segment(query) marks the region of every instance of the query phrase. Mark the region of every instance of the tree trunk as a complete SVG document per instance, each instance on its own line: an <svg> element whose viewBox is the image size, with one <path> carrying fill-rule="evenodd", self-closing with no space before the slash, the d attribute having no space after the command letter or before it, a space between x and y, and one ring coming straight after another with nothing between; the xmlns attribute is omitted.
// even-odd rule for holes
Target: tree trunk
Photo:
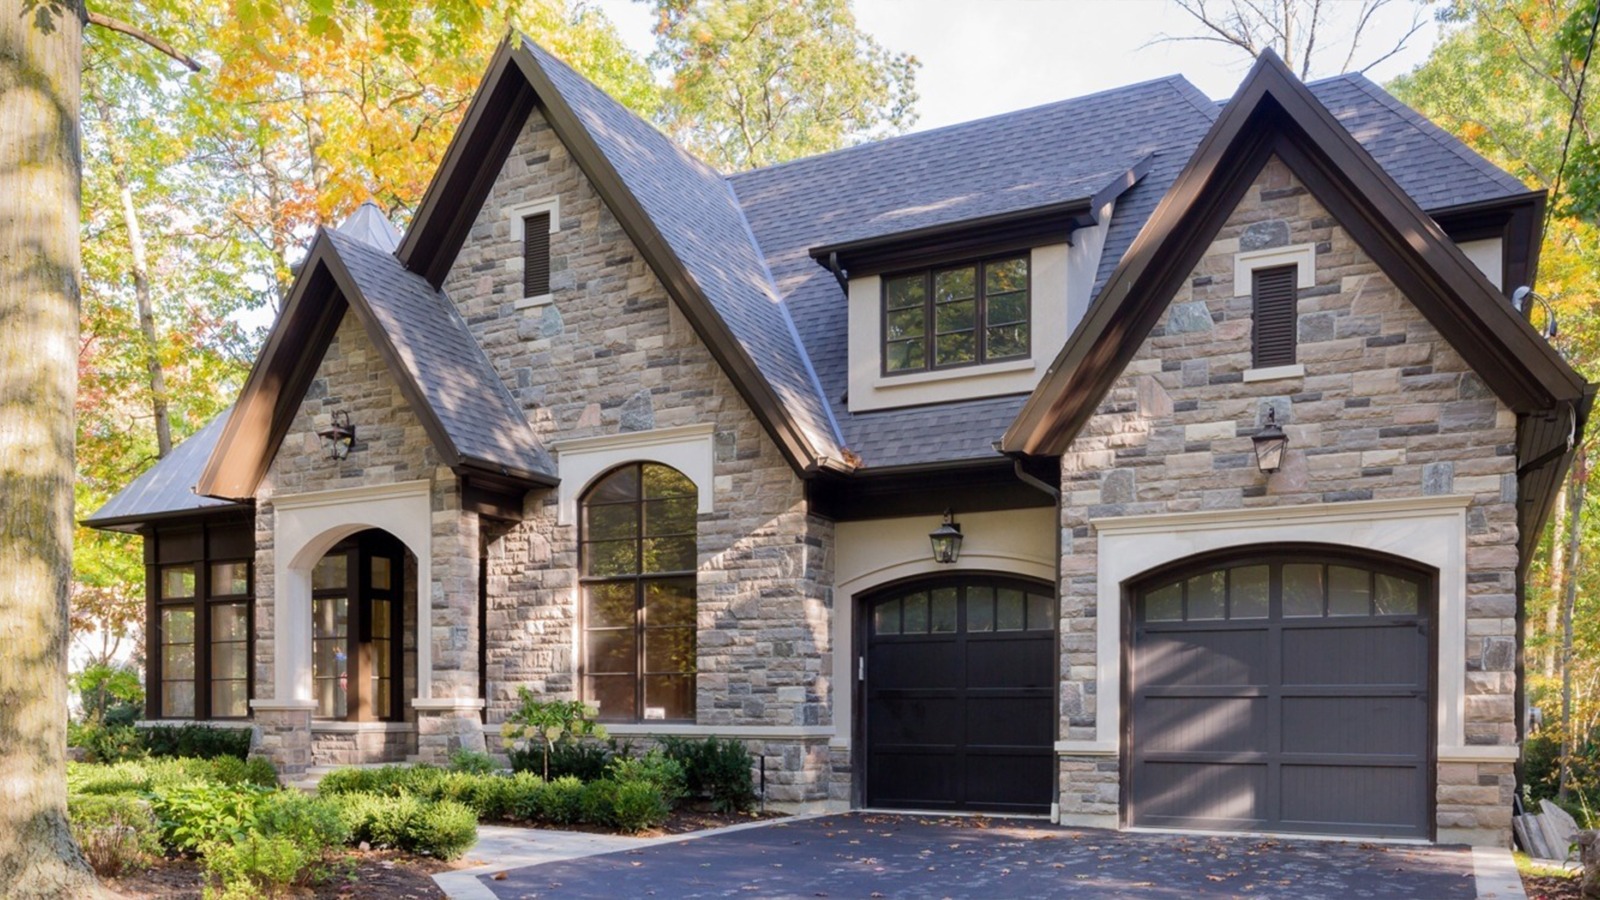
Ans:
<svg viewBox="0 0 1600 900"><path fill-rule="evenodd" d="M97 885L71 835L66 816L65 763L68 603L71 559L79 264L81 0L31 6L9 1L0 8L0 812L0 891L10 898L97 897Z"/></svg>
<svg viewBox="0 0 1600 900"><path fill-rule="evenodd" d="M124 222L128 237L131 261L129 273L134 287L140 331L143 339L148 384L157 443L157 458L164 458L171 453L172 442L168 395L155 322L148 270L146 247L128 173L124 154L115 146L109 155L114 178L122 201ZM114 112L103 98L97 103L102 121L106 122L108 132L112 129Z"/></svg>
<svg viewBox="0 0 1600 900"><path fill-rule="evenodd" d="M1581 548L1581 537L1586 485L1588 475L1586 455L1580 452L1572 465L1569 504L1569 544L1567 554L1568 569L1561 613L1562 619L1561 669L1562 681L1562 750L1559 776L1558 797L1563 800L1567 799L1570 776L1570 765L1576 741L1576 735L1572 715L1572 678L1573 610L1575 604Z"/></svg>

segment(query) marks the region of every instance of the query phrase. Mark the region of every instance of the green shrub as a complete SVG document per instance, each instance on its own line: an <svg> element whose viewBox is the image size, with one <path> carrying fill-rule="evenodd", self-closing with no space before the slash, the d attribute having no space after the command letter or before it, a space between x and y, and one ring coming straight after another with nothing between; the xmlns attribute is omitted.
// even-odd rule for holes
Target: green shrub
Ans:
<svg viewBox="0 0 1600 900"><path fill-rule="evenodd" d="M434 784L445 772L438 768L424 763L412 766L393 765L374 768L348 768L336 770L325 775L318 784L318 793L326 795L349 793L370 793L392 796L404 793L428 795L434 788Z"/></svg>
<svg viewBox="0 0 1600 900"><path fill-rule="evenodd" d="M67 769L67 783L69 792L88 795L110 795L137 794L148 790L150 786L149 776L140 764L125 762L111 765L97 764L69 763Z"/></svg>
<svg viewBox="0 0 1600 900"><path fill-rule="evenodd" d="M602 779L584 784L579 795L579 820L585 823L608 828L616 827L615 812L618 783L608 779Z"/></svg>
<svg viewBox="0 0 1600 900"><path fill-rule="evenodd" d="M334 847L344 844L350 837L350 829L338 808L328 800L307 795L295 790L276 791L265 798L256 811L256 831L263 835L285 837L294 841L301 847L321 854Z"/></svg>
<svg viewBox="0 0 1600 900"><path fill-rule="evenodd" d="M464 748L457 748L450 756L447 768L452 772L459 772L484 775L499 772L499 766L488 754L474 751Z"/></svg>
<svg viewBox="0 0 1600 900"><path fill-rule="evenodd" d="M499 818L532 821L540 818L546 785L542 778L531 772L520 772L502 778L501 797L501 814Z"/></svg>
<svg viewBox="0 0 1600 900"><path fill-rule="evenodd" d="M524 686L518 686L519 706L506 719L501 728L502 742L510 754L515 770L538 771L546 780L568 774L583 777L583 773L570 770L558 771L553 761L558 748L583 745L585 738L606 739L605 729L594 720L597 710L580 701L542 700ZM594 777L601 777L604 768L602 764Z"/></svg>
<svg viewBox="0 0 1600 900"><path fill-rule="evenodd" d="M658 826L666 821L671 814L673 807L657 785L647 780L617 782L612 800L611 825L624 832L634 833Z"/></svg>
<svg viewBox="0 0 1600 900"><path fill-rule="evenodd" d="M254 827L257 811L268 791L258 786L246 784L232 785L201 782L157 787L151 795L152 804L162 830L162 839L165 846L180 851L195 851L204 844L243 836Z"/></svg>
<svg viewBox="0 0 1600 900"><path fill-rule="evenodd" d="M401 845L403 849L447 860L458 858L477 841L477 818L472 809L453 801L445 800L431 804L423 805L407 824L405 842Z"/></svg>
<svg viewBox="0 0 1600 900"><path fill-rule="evenodd" d="M138 729L140 739L144 747L151 755L161 757L183 757L210 759L222 756L233 756L242 759L248 756L252 732L247 728L211 727L193 724L149 726Z"/></svg>
<svg viewBox="0 0 1600 900"><path fill-rule="evenodd" d="M720 740L714 736L701 741L676 737L664 737L660 742L665 755L679 762L683 767L687 791L690 796L706 799L717 812L747 811L755 806L756 798L752 774L753 760L745 746L736 740Z"/></svg>
<svg viewBox="0 0 1600 900"><path fill-rule="evenodd" d="M370 793L352 793L331 794L324 798L337 812L350 842L355 843L365 842L376 843L373 829L380 811L392 798Z"/></svg>
<svg viewBox="0 0 1600 900"><path fill-rule="evenodd" d="M152 857L160 852L160 830L150 804L141 798L122 795L69 794L68 807L71 829L88 862L97 874L103 877L115 877L129 870L144 868Z"/></svg>
<svg viewBox="0 0 1600 900"><path fill-rule="evenodd" d="M79 695L87 722L112 726L131 726L143 712L145 693L141 676L135 666L94 663L72 677L72 687Z"/></svg>
<svg viewBox="0 0 1600 900"><path fill-rule="evenodd" d="M686 794L686 775L681 762L666 755L660 748L650 750L644 757L617 756L613 759L608 770L608 777L620 783L640 782L653 787L670 809L675 807Z"/></svg>
<svg viewBox="0 0 1600 900"><path fill-rule="evenodd" d="M530 817L551 824L563 825L579 821L584 785L574 776L563 776L545 784L539 795L539 807L537 816Z"/></svg>
<svg viewBox="0 0 1600 900"><path fill-rule="evenodd" d="M90 762L113 763L126 760L142 758L146 753L136 729L130 726L114 726L92 721L83 723L69 723L68 734L68 745L82 749Z"/></svg>
<svg viewBox="0 0 1600 900"><path fill-rule="evenodd" d="M315 865L320 859L320 851L314 851L285 836L271 836L259 833L250 833L226 840L210 841L202 845L206 873L220 883L221 892L215 893L208 888L206 897L281 897L292 885L315 877Z"/></svg>

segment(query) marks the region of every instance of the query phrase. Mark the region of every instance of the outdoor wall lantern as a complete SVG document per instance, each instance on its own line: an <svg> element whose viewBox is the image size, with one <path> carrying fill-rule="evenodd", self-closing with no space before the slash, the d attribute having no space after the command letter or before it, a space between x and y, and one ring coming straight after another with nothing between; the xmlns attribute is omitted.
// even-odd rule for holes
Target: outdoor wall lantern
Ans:
<svg viewBox="0 0 1600 900"><path fill-rule="evenodd" d="M1280 468L1288 439L1285 433L1275 420L1275 409L1269 408L1267 422L1252 438L1260 471L1267 474L1275 472Z"/></svg>
<svg viewBox="0 0 1600 900"><path fill-rule="evenodd" d="M963 541L963 535L959 524L954 521L951 510L947 508L943 516L943 521L939 528L929 534L934 562L941 564L953 564L958 560Z"/></svg>
<svg viewBox="0 0 1600 900"><path fill-rule="evenodd" d="M317 432L318 436L327 442L330 459L337 461L346 459L355 441L355 427L351 424L348 412L343 410L332 413L330 427Z"/></svg>

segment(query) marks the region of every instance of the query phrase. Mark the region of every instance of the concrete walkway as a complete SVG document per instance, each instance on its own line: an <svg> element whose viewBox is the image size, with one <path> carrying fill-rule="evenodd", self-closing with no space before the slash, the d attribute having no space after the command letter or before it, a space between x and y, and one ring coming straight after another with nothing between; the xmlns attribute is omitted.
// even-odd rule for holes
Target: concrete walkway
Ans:
<svg viewBox="0 0 1600 900"><path fill-rule="evenodd" d="M1525 900L1509 851L1281 838L1148 834L1064 828L1030 820L984 820L858 813L769 820L691 834L648 839L499 827L480 828L480 843L469 856L486 864L434 878L456 900L520 900L524 898L711 897L991 897L1234 898L1428 898L1432 900Z"/></svg>

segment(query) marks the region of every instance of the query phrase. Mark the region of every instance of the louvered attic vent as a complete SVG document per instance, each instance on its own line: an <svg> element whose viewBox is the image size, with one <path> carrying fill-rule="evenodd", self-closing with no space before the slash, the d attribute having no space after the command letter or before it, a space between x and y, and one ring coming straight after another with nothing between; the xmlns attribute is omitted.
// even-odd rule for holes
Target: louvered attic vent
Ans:
<svg viewBox="0 0 1600 900"><path fill-rule="evenodd" d="M524 217L524 297L542 296L550 293L550 214L546 212Z"/></svg>
<svg viewBox="0 0 1600 900"><path fill-rule="evenodd" d="M1252 290L1253 304L1253 367L1262 368L1292 365L1296 359L1297 300L1296 292L1297 265L1290 265L1254 270Z"/></svg>

